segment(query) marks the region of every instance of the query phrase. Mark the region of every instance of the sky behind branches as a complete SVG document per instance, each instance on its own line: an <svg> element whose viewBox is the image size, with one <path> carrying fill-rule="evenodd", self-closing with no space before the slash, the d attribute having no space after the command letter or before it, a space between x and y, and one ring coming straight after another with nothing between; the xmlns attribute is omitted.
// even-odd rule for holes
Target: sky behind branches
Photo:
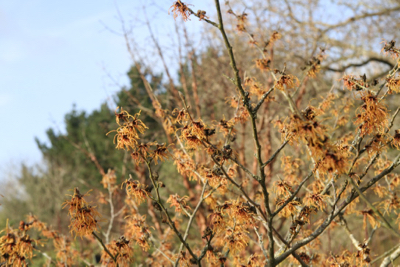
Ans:
<svg viewBox="0 0 400 267"><path fill-rule="evenodd" d="M22 161L32 164L40 161L41 155L34 141L35 137L46 141L45 131L50 127L64 131L64 115L69 112L75 103L78 110L85 110L89 112L99 107L102 102L106 101L110 103L112 94L119 90L119 86L127 84L126 74L132 62L127 52L124 39L120 34L121 24L118 14L119 10L127 25L132 26L136 42L149 42L149 36L143 17L142 0L123 0L81 1L77 0L63 1L35 0L26 1L16 0L0 0L0 106L2 130L0 132L1 145L0 154L0 169ZM157 5L148 5L146 11L152 23L154 34L160 38L166 38L174 28L172 15L168 15L168 9L172 1L157 1Z"/></svg>
<svg viewBox="0 0 400 267"><path fill-rule="evenodd" d="M89 112L97 108L105 101L112 105L112 96L123 85L128 84L126 74L132 62L127 51L124 38L121 34L121 22L118 16L118 9L124 19L127 29L131 27L135 42L149 51L141 51L141 57L158 72L162 71L161 65L149 35L145 22L143 3L146 3L146 11L156 37L167 55L166 60L170 67L176 65L176 41L171 41L175 36L174 18L167 11L174 1L168 0L146 1L138 0L64 1L34 0L25 1L17 0L0 0L0 120L2 127L0 134L1 145L0 150L0 170L6 168L12 163L17 164L22 161L31 164L39 162L42 157L33 139L37 137L42 141L46 141L46 129L51 128L64 132L64 115L69 112L75 103L77 109ZM194 0L189 2L194 10L204 10L212 17L213 9L209 1ZM189 32L198 31L205 25L192 15L190 23L184 23ZM194 46L199 47L197 40Z"/></svg>

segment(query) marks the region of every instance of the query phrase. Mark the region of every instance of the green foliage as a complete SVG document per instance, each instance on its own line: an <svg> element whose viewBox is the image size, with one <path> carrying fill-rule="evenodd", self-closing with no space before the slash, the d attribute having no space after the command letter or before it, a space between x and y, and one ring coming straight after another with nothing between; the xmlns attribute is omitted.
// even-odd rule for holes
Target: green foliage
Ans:
<svg viewBox="0 0 400 267"><path fill-rule="evenodd" d="M65 115L65 133L51 127L46 131L47 141L36 139L36 143L42 154L44 162L39 166L29 167L21 164L19 175L13 180L6 184L9 193L1 201L0 219L5 225L6 219L10 218L10 224L17 225L21 219L21 214L33 214L59 229L67 229L60 219L60 208L65 197L67 190L78 185L83 192L101 187L100 181L102 177L94 162L94 158L106 173L109 168L116 170L119 184L127 177L121 177L126 173L132 173L134 166L131 162L129 154L116 150L113 141L114 134L110 133L107 137L108 132L116 128L114 113L114 108L110 108L106 103L102 103L99 108L91 112L81 111L74 106L70 112ZM152 104L136 68L132 67L127 74L130 80L130 86L121 88L114 97L115 106L121 107L134 113L146 108L152 111ZM154 137L163 130L160 124L149 114L142 111L141 118L150 128L147 135L149 139ZM150 81L153 89L158 91L160 98L164 96L161 89L161 76L153 75L145 70L145 75Z"/></svg>

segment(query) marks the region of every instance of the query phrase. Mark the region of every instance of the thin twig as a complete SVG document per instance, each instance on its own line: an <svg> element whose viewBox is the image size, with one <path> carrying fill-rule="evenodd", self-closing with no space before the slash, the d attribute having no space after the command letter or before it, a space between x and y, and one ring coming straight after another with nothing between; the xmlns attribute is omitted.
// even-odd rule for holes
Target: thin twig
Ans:
<svg viewBox="0 0 400 267"><path fill-rule="evenodd" d="M103 248L106 253L109 254L109 255L117 265L118 266L117 260L118 254L114 256L107 248L105 244L104 244L102 239L94 232L92 232L92 234L97 240Z"/></svg>

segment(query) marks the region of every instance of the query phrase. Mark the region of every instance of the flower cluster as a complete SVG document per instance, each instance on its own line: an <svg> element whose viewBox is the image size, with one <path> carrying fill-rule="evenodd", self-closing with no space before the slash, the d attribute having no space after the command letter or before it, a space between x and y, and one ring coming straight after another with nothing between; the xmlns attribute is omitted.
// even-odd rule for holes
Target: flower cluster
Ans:
<svg viewBox="0 0 400 267"><path fill-rule="evenodd" d="M170 196L166 202L169 203L170 203L170 207L174 207L175 208L175 212L181 214L184 209L187 213L191 208L187 204L187 200L188 202L189 198L188 196L179 197L178 193L174 195L170 195Z"/></svg>
<svg viewBox="0 0 400 267"><path fill-rule="evenodd" d="M6 229L0 232L0 234L4 232L4 235L0 237L0 259L2 263L6 265L19 266L27 266L26 260L31 259L33 255L34 246L38 243L37 240L30 238L30 236L25 233L25 231L20 232L16 230L11 229L7 223Z"/></svg>
<svg viewBox="0 0 400 267"><path fill-rule="evenodd" d="M248 233L246 229L244 227L240 226L236 226L235 228L228 228L225 233L225 235L221 241L222 241L224 245L225 243L233 255L237 254L243 250L245 248L246 248L250 240L247 234Z"/></svg>
<svg viewBox="0 0 400 267"><path fill-rule="evenodd" d="M322 146L327 140L326 133L326 127L315 120L313 116L309 115L305 121L296 114L292 114L288 122L275 121L275 124L279 129L282 134L282 139L285 140L290 139L292 143L295 140L303 141L305 144L309 145L314 148L318 148Z"/></svg>
<svg viewBox="0 0 400 267"><path fill-rule="evenodd" d="M261 70L264 71L270 71L271 69L270 70L271 64L271 60L269 59L264 58L256 60L256 67Z"/></svg>
<svg viewBox="0 0 400 267"><path fill-rule="evenodd" d="M363 216L363 229L366 229L367 225L367 220L374 229L375 226L379 227L380 226L380 222L376 219L374 213L372 209L365 209L361 211L359 211L357 212Z"/></svg>
<svg viewBox="0 0 400 267"><path fill-rule="evenodd" d="M397 47L395 45L396 42L393 40L392 40L388 42L385 39L383 42L384 44L384 48L383 46L382 50L386 55L389 54L394 58L398 58L400 55L400 49Z"/></svg>
<svg viewBox="0 0 400 267"><path fill-rule="evenodd" d="M190 149L195 149L202 145L202 141L206 139L206 129L207 129L204 123L200 120L198 121L191 121L186 125L182 128L181 137L185 142L186 146Z"/></svg>
<svg viewBox="0 0 400 267"><path fill-rule="evenodd" d="M107 173L103 177L101 183L102 184L104 188L109 188L111 189L115 187L117 178L114 170L109 169Z"/></svg>
<svg viewBox="0 0 400 267"><path fill-rule="evenodd" d="M355 76L351 75L346 75L340 79L344 81L343 82L344 87L351 91L353 90L358 91L365 89L369 86L368 85L366 81L366 77L365 80L363 75L360 79L355 78Z"/></svg>
<svg viewBox="0 0 400 267"><path fill-rule="evenodd" d="M98 223L97 219L100 215L95 208L91 206L86 202L84 198L87 194L82 195L76 187L71 199L64 202L64 208L68 206L68 213L71 218L70 224L69 226L71 233L75 233L75 235L84 236L91 236L93 232L97 230Z"/></svg>
<svg viewBox="0 0 400 267"><path fill-rule="evenodd" d="M395 78L393 77L388 77L387 80L387 86L389 90L389 93L394 93L392 92L399 93L400 93L400 77Z"/></svg>
<svg viewBox="0 0 400 267"><path fill-rule="evenodd" d="M142 184L138 181L134 180L130 178L121 184L122 187L125 183L126 185L126 191L127 195L139 204L139 205L146 200L147 196L149 195L148 188L147 186Z"/></svg>
<svg viewBox="0 0 400 267"><path fill-rule="evenodd" d="M361 98L363 102L362 106L357 109L356 119L355 124L358 124L359 126L361 136L372 133L379 133L383 134L387 128L389 123L388 120L388 111L386 107L380 102L374 94L369 91L366 91Z"/></svg>
<svg viewBox="0 0 400 267"><path fill-rule="evenodd" d="M317 73L319 73L319 72L321 68L321 61L322 61L324 57L322 54L322 53L317 56L312 58L312 60L308 61L306 65L307 72L307 76L311 78L315 78Z"/></svg>
<svg viewBox="0 0 400 267"><path fill-rule="evenodd" d="M127 223L125 227L125 236L130 239L134 239L138 245L142 248L143 251L148 251L150 247L150 243L149 240L151 232L146 222L146 216L135 215L133 216L129 216L125 219L127 219Z"/></svg>
<svg viewBox="0 0 400 267"><path fill-rule="evenodd" d="M300 85L300 81L299 80L296 76L289 74L284 74L280 76L280 77L275 83L275 88L276 88L282 91L288 91Z"/></svg>
<svg viewBox="0 0 400 267"><path fill-rule="evenodd" d="M110 253L116 258L116 263L114 260L104 249L101 256L101 262L103 266L108 266L112 267L121 266L130 266L130 265L133 261L133 250L129 245L130 241L128 240L123 236L121 236L117 241L113 240L110 244L106 245L107 248Z"/></svg>
<svg viewBox="0 0 400 267"><path fill-rule="evenodd" d="M195 170L195 164L191 158L181 150L176 150L174 154L174 165L176 165L177 170L180 174L184 176L189 177L190 180L197 180L197 177L194 172Z"/></svg>
<svg viewBox="0 0 400 267"><path fill-rule="evenodd" d="M117 124L119 125L118 129L110 132L116 132L116 135L114 137L114 144L116 139L117 144L116 149L124 149L126 150L135 149L138 143L139 133L143 134L145 130L148 129L144 123L139 119L140 113L141 112L137 113L133 116L126 111L121 108L121 110L119 113L115 113L116 119Z"/></svg>
<svg viewBox="0 0 400 267"><path fill-rule="evenodd" d="M175 19L179 16L181 16L184 21L190 20L189 19L189 17L191 14L190 10L187 5L179 0L178 0L169 8L172 9L174 19ZM203 13L200 14L202 15L200 19L205 18L205 11L203 15Z"/></svg>

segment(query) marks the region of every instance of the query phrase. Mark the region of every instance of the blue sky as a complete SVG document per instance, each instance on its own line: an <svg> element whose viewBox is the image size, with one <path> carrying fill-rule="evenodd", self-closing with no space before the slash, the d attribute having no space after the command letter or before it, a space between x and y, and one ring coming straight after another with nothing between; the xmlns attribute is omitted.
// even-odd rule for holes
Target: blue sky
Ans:
<svg viewBox="0 0 400 267"><path fill-rule="evenodd" d="M154 5L149 5L149 1L141 0L107 0L91 1L71 0L67 1L35 0L24 1L20 0L0 0L0 129L0 174L21 162L32 164L40 162L41 156L34 141L35 137L46 141L45 131L50 127L64 131L64 116L76 104L77 109L90 111L99 107L102 102L110 100L112 95L119 90L114 81L121 85L127 84L126 73L131 63L123 37L112 32L106 28L120 32L121 24L117 14L117 6L127 25L133 25L133 35L138 43L145 46L151 41L144 20L142 5L146 3L146 12L152 23L153 31L165 47L175 32L173 16L168 14L168 9L173 4L172 0L153 1ZM206 1L191 1L195 8L206 9ZM159 61L154 54L145 52L146 59L153 63ZM192 31L201 24L196 18L187 26Z"/></svg>
<svg viewBox="0 0 400 267"><path fill-rule="evenodd" d="M0 118L2 129L0 133L1 146L0 155L0 166L23 161L31 163L40 161L40 154L34 141L35 136L45 140L45 130L50 127L63 127L63 117L76 102L78 108L90 110L95 108L117 88L110 87L105 74L104 68L117 77L123 75L130 63L125 51L123 39L104 29L101 21L111 27L119 27L115 18L116 11L114 1L86 1L59 1L31 0L29 1L0 1ZM134 7L129 1L117 1L120 8Z"/></svg>
<svg viewBox="0 0 400 267"><path fill-rule="evenodd" d="M45 141L45 130L50 127L64 129L63 116L71 110L74 102L78 109L92 111L119 89L108 76L107 72L121 84L126 84L125 74L131 63L122 37L107 30L104 25L115 30L120 30L120 23L117 17L116 4L127 21L131 20L140 12L141 0L117 0L83 1L77 0L61 1L39 0L0 0L0 120L1 126L0 169L4 169L12 163L24 161L30 164L41 161L40 153L34 141L35 136ZM162 25L173 23L173 18L166 12L173 1L159 1L165 10L154 9ZM140 26L135 29L135 35L140 40L146 40L147 30ZM161 29L155 28L156 33Z"/></svg>

